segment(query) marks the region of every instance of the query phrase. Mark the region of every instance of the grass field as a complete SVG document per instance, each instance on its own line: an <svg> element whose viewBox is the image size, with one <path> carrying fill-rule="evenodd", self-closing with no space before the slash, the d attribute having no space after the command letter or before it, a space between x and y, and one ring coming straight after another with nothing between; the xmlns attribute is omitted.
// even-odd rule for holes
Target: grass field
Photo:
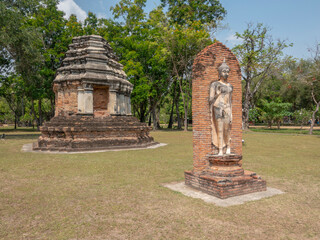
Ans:
<svg viewBox="0 0 320 240"><path fill-rule="evenodd" d="M22 145L36 140L38 132L3 132L8 133L6 140L0 140L0 239L167 239L320 239L320 140L320 136L273 134L250 132L244 133L244 169L255 171L267 180L267 185L282 190L285 194L226 208L218 207L198 199L193 199L163 187L161 184L184 180L183 171L192 169L192 132L160 131L152 133L156 141L169 144L158 149L69 155L59 154L24 153L20 151Z"/></svg>
<svg viewBox="0 0 320 240"><path fill-rule="evenodd" d="M283 127L279 129L275 128L269 128L264 126L262 127L257 127L253 126L255 127L250 127L250 131L256 132L275 133L280 134L278 133L287 134L309 134L309 128L304 128L302 129L298 127ZM320 135L320 131L319 127L317 127L313 129L313 135Z"/></svg>

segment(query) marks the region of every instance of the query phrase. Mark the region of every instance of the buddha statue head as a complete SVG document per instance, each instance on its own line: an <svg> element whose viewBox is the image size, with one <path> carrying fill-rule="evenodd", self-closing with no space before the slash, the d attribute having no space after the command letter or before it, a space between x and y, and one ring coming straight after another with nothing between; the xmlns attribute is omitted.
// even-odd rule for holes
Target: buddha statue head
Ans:
<svg viewBox="0 0 320 240"><path fill-rule="evenodd" d="M221 79L221 78L226 81L229 75L229 73L230 69L228 65L226 64L225 60L225 58L223 62L218 69L219 75L219 79Z"/></svg>

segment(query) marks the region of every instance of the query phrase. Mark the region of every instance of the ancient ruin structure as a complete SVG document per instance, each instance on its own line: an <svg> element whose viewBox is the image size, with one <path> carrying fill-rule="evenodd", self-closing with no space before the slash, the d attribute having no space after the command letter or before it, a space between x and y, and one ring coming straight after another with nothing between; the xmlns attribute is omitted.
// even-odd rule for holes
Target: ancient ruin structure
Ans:
<svg viewBox="0 0 320 240"><path fill-rule="evenodd" d="M152 137L148 136L151 129L131 115L131 110L130 95L134 86L126 79L126 75L108 43L102 37L94 35L73 38L61 67L57 70L57 74L53 83L53 89L56 97L55 101L56 105L55 116L41 128L41 135L34 146L34 150L67 151L101 150L106 149L144 147L155 144Z"/></svg>
<svg viewBox="0 0 320 240"><path fill-rule="evenodd" d="M241 79L241 73L238 61L231 51L219 42L209 46L197 55L193 67L192 97L193 131L193 160L194 162L192 171L185 171L185 183L188 185L220 198L226 198L239 195L266 190L266 182L259 177L256 173L243 170L242 165L242 102Z"/></svg>

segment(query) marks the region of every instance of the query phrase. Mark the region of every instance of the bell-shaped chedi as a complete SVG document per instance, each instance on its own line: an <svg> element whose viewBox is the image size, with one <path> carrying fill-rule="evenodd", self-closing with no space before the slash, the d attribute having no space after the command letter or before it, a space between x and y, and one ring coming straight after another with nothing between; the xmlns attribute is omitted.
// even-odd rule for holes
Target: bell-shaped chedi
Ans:
<svg viewBox="0 0 320 240"><path fill-rule="evenodd" d="M131 110L130 95L134 86L127 80L123 67L118 61L109 44L101 36L93 35L73 38L61 67L58 70L53 85L56 107L55 112L55 116L41 128L41 135L34 146L34 150L65 151L78 151L97 150L121 148L145 147L155 144L152 137L148 136L151 129L131 115Z"/></svg>
<svg viewBox="0 0 320 240"><path fill-rule="evenodd" d="M241 73L239 64L235 56L229 49L219 42L214 44L209 46L200 52L194 61L193 69L192 92L193 138L193 171L185 171L185 183L190 186L194 187L220 198L226 198L253 192L266 191L266 182L253 172L245 171L242 167L242 106Z"/></svg>

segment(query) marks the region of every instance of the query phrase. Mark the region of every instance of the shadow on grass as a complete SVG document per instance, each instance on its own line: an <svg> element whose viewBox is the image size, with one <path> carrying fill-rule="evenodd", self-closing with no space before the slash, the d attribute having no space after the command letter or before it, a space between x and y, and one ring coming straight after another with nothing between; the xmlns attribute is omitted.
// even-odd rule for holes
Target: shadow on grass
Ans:
<svg viewBox="0 0 320 240"><path fill-rule="evenodd" d="M10 140L14 139L15 140L20 139L18 140L23 139L36 139L42 134L13 134L7 135L6 133L4 141L5 140Z"/></svg>
<svg viewBox="0 0 320 240"><path fill-rule="evenodd" d="M0 133L13 132L38 132L38 131L35 127L34 129L32 128L26 128L28 127L22 128L17 128L17 129L5 127L0 127Z"/></svg>
<svg viewBox="0 0 320 240"><path fill-rule="evenodd" d="M184 126L181 127L181 129L177 129L179 128L176 126L171 127L173 128L168 128L167 125L161 124L159 129L156 130L155 131L170 132L183 132L184 130ZM188 125L188 131L192 131L192 125ZM153 126L148 126L151 127ZM153 131L154 131L154 130L151 130Z"/></svg>
<svg viewBox="0 0 320 240"><path fill-rule="evenodd" d="M185 130L183 129L178 129L176 128L172 129L166 128L162 128L155 131L170 132L182 132ZM188 128L188 131L192 131L192 128Z"/></svg>

